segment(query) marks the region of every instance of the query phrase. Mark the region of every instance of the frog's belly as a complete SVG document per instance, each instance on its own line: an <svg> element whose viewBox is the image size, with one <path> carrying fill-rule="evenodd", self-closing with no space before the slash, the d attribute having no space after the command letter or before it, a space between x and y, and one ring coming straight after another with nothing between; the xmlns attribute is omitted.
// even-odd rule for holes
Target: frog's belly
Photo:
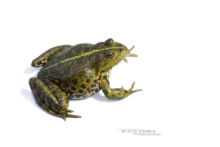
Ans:
<svg viewBox="0 0 220 147"><path fill-rule="evenodd" d="M60 88L68 95L70 99L82 99L90 96L96 93L100 90L99 82L99 78L98 76L90 75L86 72L83 72L80 74L70 78L63 81L59 84Z"/></svg>

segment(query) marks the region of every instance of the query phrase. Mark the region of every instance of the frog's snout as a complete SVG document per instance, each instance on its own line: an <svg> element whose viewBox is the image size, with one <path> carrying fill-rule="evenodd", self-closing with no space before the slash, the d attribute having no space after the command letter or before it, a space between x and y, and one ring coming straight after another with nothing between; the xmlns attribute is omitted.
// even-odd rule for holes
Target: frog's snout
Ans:
<svg viewBox="0 0 220 147"><path fill-rule="evenodd" d="M128 50L127 54L124 58L123 60L127 63L128 62L126 58L127 57L137 57L139 55L130 53L135 47L136 46L132 46L131 49Z"/></svg>

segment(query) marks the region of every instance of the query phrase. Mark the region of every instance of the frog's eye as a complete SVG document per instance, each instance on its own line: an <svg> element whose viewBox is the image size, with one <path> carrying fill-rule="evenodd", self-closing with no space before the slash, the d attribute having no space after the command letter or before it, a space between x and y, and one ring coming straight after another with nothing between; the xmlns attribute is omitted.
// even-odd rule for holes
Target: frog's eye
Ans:
<svg viewBox="0 0 220 147"><path fill-rule="evenodd" d="M113 59L112 58L114 57L114 52L108 52L106 53L106 57Z"/></svg>
<svg viewBox="0 0 220 147"><path fill-rule="evenodd" d="M114 43L114 40L110 38L109 39L105 41L105 45L110 46Z"/></svg>

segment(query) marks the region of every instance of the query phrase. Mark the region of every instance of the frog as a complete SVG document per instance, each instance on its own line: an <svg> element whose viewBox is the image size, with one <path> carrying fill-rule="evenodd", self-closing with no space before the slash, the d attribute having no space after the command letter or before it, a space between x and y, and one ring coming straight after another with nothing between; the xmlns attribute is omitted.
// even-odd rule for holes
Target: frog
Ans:
<svg viewBox="0 0 220 147"><path fill-rule="evenodd" d="M124 45L118 42L116 42L111 38L110 38L103 42L99 42L95 44L85 43L78 44L73 46L71 45L64 45L56 46L46 51L32 61L31 65L37 68L41 67L41 68L36 77L31 77L29 80L29 84L36 101L39 105L41 107L52 115L63 118L65 121L67 117L78 118L82 117L79 115L72 114L73 111L69 109L69 99L78 100L83 99L89 97L98 92L102 90L105 96L109 99L123 99L136 92L141 91L141 89L133 90L135 83L134 81L130 89L126 90L123 86L120 88L111 88L110 85L109 78L111 69L123 60L127 62L127 57L137 57L137 55L130 52L134 49L134 45L130 50Z"/></svg>

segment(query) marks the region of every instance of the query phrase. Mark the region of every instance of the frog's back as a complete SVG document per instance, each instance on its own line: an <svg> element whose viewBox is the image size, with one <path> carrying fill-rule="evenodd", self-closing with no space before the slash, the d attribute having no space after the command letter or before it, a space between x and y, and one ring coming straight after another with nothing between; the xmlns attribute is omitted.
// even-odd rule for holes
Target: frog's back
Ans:
<svg viewBox="0 0 220 147"><path fill-rule="evenodd" d="M63 80L64 79L69 78L83 70L88 67L93 65L97 62L97 58L93 55L88 54L91 53L94 49L94 45L90 44L80 44L75 46L74 46L65 51L58 56L57 56L49 61L41 70L38 75L39 78L41 79L48 78L55 79L59 79Z"/></svg>

